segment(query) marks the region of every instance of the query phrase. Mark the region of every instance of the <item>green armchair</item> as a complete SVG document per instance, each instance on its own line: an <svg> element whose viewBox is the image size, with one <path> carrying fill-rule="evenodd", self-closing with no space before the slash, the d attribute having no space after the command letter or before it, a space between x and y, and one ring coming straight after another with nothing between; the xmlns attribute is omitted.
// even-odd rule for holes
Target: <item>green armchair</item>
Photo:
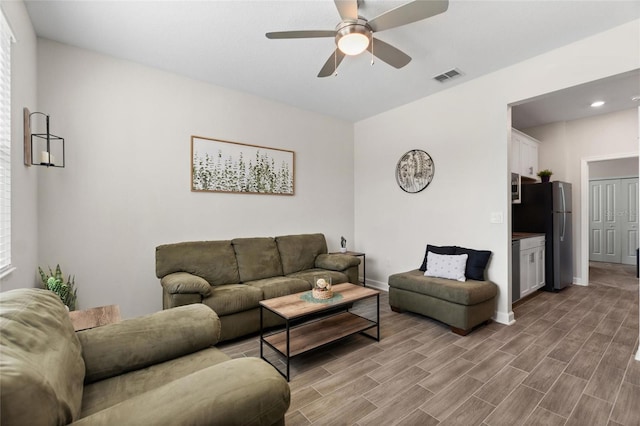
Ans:
<svg viewBox="0 0 640 426"><path fill-rule="evenodd" d="M202 304L190 305L75 333L65 307L56 295L46 290L34 289L21 289L0 293L0 352L2 356L0 366L0 422L3 426L27 425L284 425L284 415L290 404L290 390L284 378L266 362L256 358L231 359L215 347L220 335L220 322L215 312Z"/></svg>

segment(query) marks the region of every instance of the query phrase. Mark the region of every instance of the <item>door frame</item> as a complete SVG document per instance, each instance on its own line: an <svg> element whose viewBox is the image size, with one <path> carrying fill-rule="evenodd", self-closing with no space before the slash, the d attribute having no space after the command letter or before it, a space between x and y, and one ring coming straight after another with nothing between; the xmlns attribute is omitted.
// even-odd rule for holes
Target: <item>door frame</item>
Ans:
<svg viewBox="0 0 640 426"><path fill-rule="evenodd" d="M622 159L627 158L639 157L638 151L629 153L610 154L590 157L585 157L581 159L581 177L580 181L581 187L581 204L580 209L581 223L581 227L580 231L581 235L581 271L579 280L574 278L574 283L578 285L588 286L589 280L589 189L589 163L598 161ZM640 356L640 349L638 353Z"/></svg>

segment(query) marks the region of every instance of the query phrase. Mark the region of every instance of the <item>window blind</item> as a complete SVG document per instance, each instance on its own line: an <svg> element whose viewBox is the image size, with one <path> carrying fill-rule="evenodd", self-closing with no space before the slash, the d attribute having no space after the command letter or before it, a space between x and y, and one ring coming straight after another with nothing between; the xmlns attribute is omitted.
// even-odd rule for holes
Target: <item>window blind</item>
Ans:
<svg viewBox="0 0 640 426"><path fill-rule="evenodd" d="M0 9L0 277L11 270L11 265L11 44L14 39L9 25L2 11Z"/></svg>

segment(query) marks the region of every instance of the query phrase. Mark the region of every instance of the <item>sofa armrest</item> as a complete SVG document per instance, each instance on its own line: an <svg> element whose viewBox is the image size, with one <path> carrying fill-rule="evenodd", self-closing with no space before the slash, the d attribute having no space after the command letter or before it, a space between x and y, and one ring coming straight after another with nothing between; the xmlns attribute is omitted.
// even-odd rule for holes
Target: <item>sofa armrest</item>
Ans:
<svg viewBox="0 0 640 426"><path fill-rule="evenodd" d="M329 270L338 271L343 271L351 267L360 265L360 259L354 256L343 254L321 254L316 257L315 263L315 267Z"/></svg>
<svg viewBox="0 0 640 426"><path fill-rule="evenodd" d="M186 355L214 345L219 341L221 326L217 314L210 308L202 304L192 304L158 312L153 314L78 332L76 334L82 346L82 354L86 368L85 383L90 383Z"/></svg>
<svg viewBox="0 0 640 426"><path fill-rule="evenodd" d="M185 272L175 272L167 275L161 278L161 285L166 292L170 294L199 294L203 297L206 297L210 294L211 288L210 284L204 279L198 276Z"/></svg>
<svg viewBox="0 0 640 426"><path fill-rule="evenodd" d="M257 358L239 358L220 363L191 374L76 421L72 426L101 425L204 425L263 425L284 424L284 416L290 404L290 389L285 379L269 364Z"/></svg>

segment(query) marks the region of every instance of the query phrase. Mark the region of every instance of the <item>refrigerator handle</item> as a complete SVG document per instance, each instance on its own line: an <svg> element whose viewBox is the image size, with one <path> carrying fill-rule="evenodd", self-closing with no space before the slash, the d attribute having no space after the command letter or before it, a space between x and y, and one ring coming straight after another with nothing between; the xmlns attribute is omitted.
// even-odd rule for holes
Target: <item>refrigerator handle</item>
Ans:
<svg viewBox="0 0 640 426"><path fill-rule="evenodd" d="M560 241L563 242L564 241L566 225L566 203L564 187L560 182L559 187L559 189L561 193L562 204L563 220L561 233L560 237Z"/></svg>

